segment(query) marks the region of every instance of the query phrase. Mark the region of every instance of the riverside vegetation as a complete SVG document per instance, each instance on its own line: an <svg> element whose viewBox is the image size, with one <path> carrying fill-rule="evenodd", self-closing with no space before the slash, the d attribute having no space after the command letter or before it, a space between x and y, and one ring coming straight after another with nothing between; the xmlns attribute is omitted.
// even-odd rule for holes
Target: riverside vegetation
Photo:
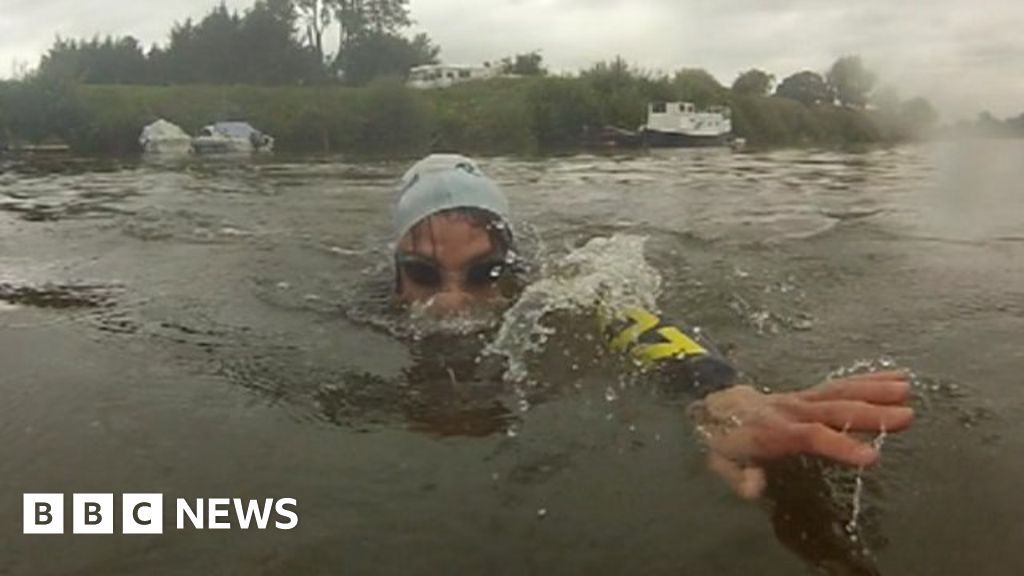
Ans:
<svg viewBox="0 0 1024 576"><path fill-rule="evenodd" d="M0 82L0 148L21 143L66 142L78 153L121 154L138 152L137 138L142 126L162 117L193 133L206 124L221 120L244 119L276 138L278 151L300 153L341 153L380 156L411 156L434 150L457 150L479 154L533 154L570 151L583 145L586 135L609 125L634 130L645 120L647 105L653 101L691 101L699 106L726 105L732 109L734 133L757 147L790 146L846 147L898 142L920 136L932 128L938 116L924 98L902 101L890 91L875 91L875 78L855 56L841 57L825 75L805 70L785 78L775 86L774 76L759 70L746 71L728 88L703 69L683 69L671 74L644 71L617 58L572 74L549 75L539 52L521 54L493 63L505 76L441 89L419 91L406 88L404 78L413 66L438 62L440 50L425 33L409 39L402 32L411 25L407 0L259 0L241 15L220 5L200 20L175 24L167 46L154 46L146 53L133 37L56 41L34 71L24 73L19 81ZM335 26L340 47L336 54L325 54L323 36Z"/></svg>
<svg viewBox="0 0 1024 576"><path fill-rule="evenodd" d="M244 118L276 138L279 150L300 153L346 153L407 156L433 150L454 149L487 154L529 154L564 151L579 147L584 130L609 125L637 128L643 121L647 104L653 100L684 100L704 104L726 104L732 108L734 132L756 146L811 146L842 147L903 141L917 136L934 122L926 104L905 103L893 110L867 110L821 103L805 103L785 97L738 93L707 81L702 73L684 72L675 79L654 78L611 66L601 66L573 77L499 78L430 91L409 90L399 78L380 78L363 87L328 86L94 85L40 80L0 84L0 140L38 142L59 138L81 153L118 154L135 152L141 127L157 118L166 118L193 133L205 124L222 119ZM687 83L687 76L703 77L704 83Z"/></svg>

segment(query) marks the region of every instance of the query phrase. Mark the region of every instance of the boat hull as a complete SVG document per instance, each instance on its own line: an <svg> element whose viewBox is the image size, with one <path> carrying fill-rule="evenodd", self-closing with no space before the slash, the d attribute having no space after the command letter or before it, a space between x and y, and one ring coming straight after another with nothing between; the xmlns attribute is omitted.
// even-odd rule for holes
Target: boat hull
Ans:
<svg viewBox="0 0 1024 576"><path fill-rule="evenodd" d="M188 155L191 151L191 141L188 139L177 139L173 140L150 140L142 142L143 150L145 154L154 155Z"/></svg>
<svg viewBox="0 0 1024 576"><path fill-rule="evenodd" d="M712 136L698 136L675 132L666 132L648 129L643 132L642 136L644 145L648 147L713 147L728 146L729 135L725 134Z"/></svg>

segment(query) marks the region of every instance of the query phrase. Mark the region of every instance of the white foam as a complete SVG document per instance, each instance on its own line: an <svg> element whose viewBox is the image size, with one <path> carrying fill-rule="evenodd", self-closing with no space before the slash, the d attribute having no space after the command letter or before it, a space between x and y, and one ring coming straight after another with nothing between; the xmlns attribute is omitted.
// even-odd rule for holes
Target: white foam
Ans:
<svg viewBox="0 0 1024 576"><path fill-rule="evenodd" d="M553 312L591 312L598 309L620 310L631 307L642 307L653 310L661 289L662 278L644 257L644 248L647 238L642 236L617 234L607 238L594 238L582 247L574 250L564 257L544 265L540 280L527 287L515 305L505 312L498 334L483 352L505 357L508 364L505 374L505 380L519 384L530 382L527 361L531 354L541 351L557 330L542 324L543 317Z"/></svg>

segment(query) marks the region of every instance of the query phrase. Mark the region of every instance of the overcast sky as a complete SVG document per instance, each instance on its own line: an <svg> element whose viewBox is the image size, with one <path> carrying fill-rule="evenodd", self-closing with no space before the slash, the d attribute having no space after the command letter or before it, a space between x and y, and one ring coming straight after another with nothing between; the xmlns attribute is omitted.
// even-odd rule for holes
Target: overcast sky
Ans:
<svg viewBox="0 0 1024 576"><path fill-rule="evenodd" d="M741 71L756 66L781 77L803 69L824 71L837 56L855 52L905 97L921 94L930 98L948 120L972 116L984 108L1002 117L1024 113L1024 0L410 0L417 30L427 31L443 48L442 59L451 63L476 64L517 52L540 49L549 65L556 70L571 70L619 55L644 68L667 70L683 67L705 67L727 85ZM96 34L132 34L147 44L165 41L172 22L204 14L217 0L0 0L0 76L10 76L16 61L34 65L56 35L78 37ZM245 8L252 0L227 0L229 7Z"/></svg>

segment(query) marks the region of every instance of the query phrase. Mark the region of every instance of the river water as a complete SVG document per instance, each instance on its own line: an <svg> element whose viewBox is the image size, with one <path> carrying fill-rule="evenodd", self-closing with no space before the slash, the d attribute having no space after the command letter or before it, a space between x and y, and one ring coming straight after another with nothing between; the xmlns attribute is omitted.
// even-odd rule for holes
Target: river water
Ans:
<svg viewBox="0 0 1024 576"><path fill-rule="evenodd" d="M660 309L708 332L757 385L783 391L815 384L833 371L893 363L913 370L918 419L911 431L886 438L881 466L860 475L804 458L777 465L768 501L742 503L702 466L704 456L677 398L665 396L609 359L590 363L586 350L552 338L530 363L532 389L511 391L491 358L476 359L487 335L410 341L386 303L390 212L403 163L348 163L327 158L168 162L72 160L6 161L0 169L0 574L1019 574L1024 568L1024 386L1024 193L1024 144L1008 140L931 144L855 154L805 151L740 154L711 150L679 150L632 156L482 160L482 167L506 187L539 281L547 268L595 238L612 238L635 251L605 253L601 268L626 270L642 256L660 275ZM164 493L166 526L162 536L22 536L22 493ZM301 522L295 530L174 530L173 498L296 498Z"/></svg>

